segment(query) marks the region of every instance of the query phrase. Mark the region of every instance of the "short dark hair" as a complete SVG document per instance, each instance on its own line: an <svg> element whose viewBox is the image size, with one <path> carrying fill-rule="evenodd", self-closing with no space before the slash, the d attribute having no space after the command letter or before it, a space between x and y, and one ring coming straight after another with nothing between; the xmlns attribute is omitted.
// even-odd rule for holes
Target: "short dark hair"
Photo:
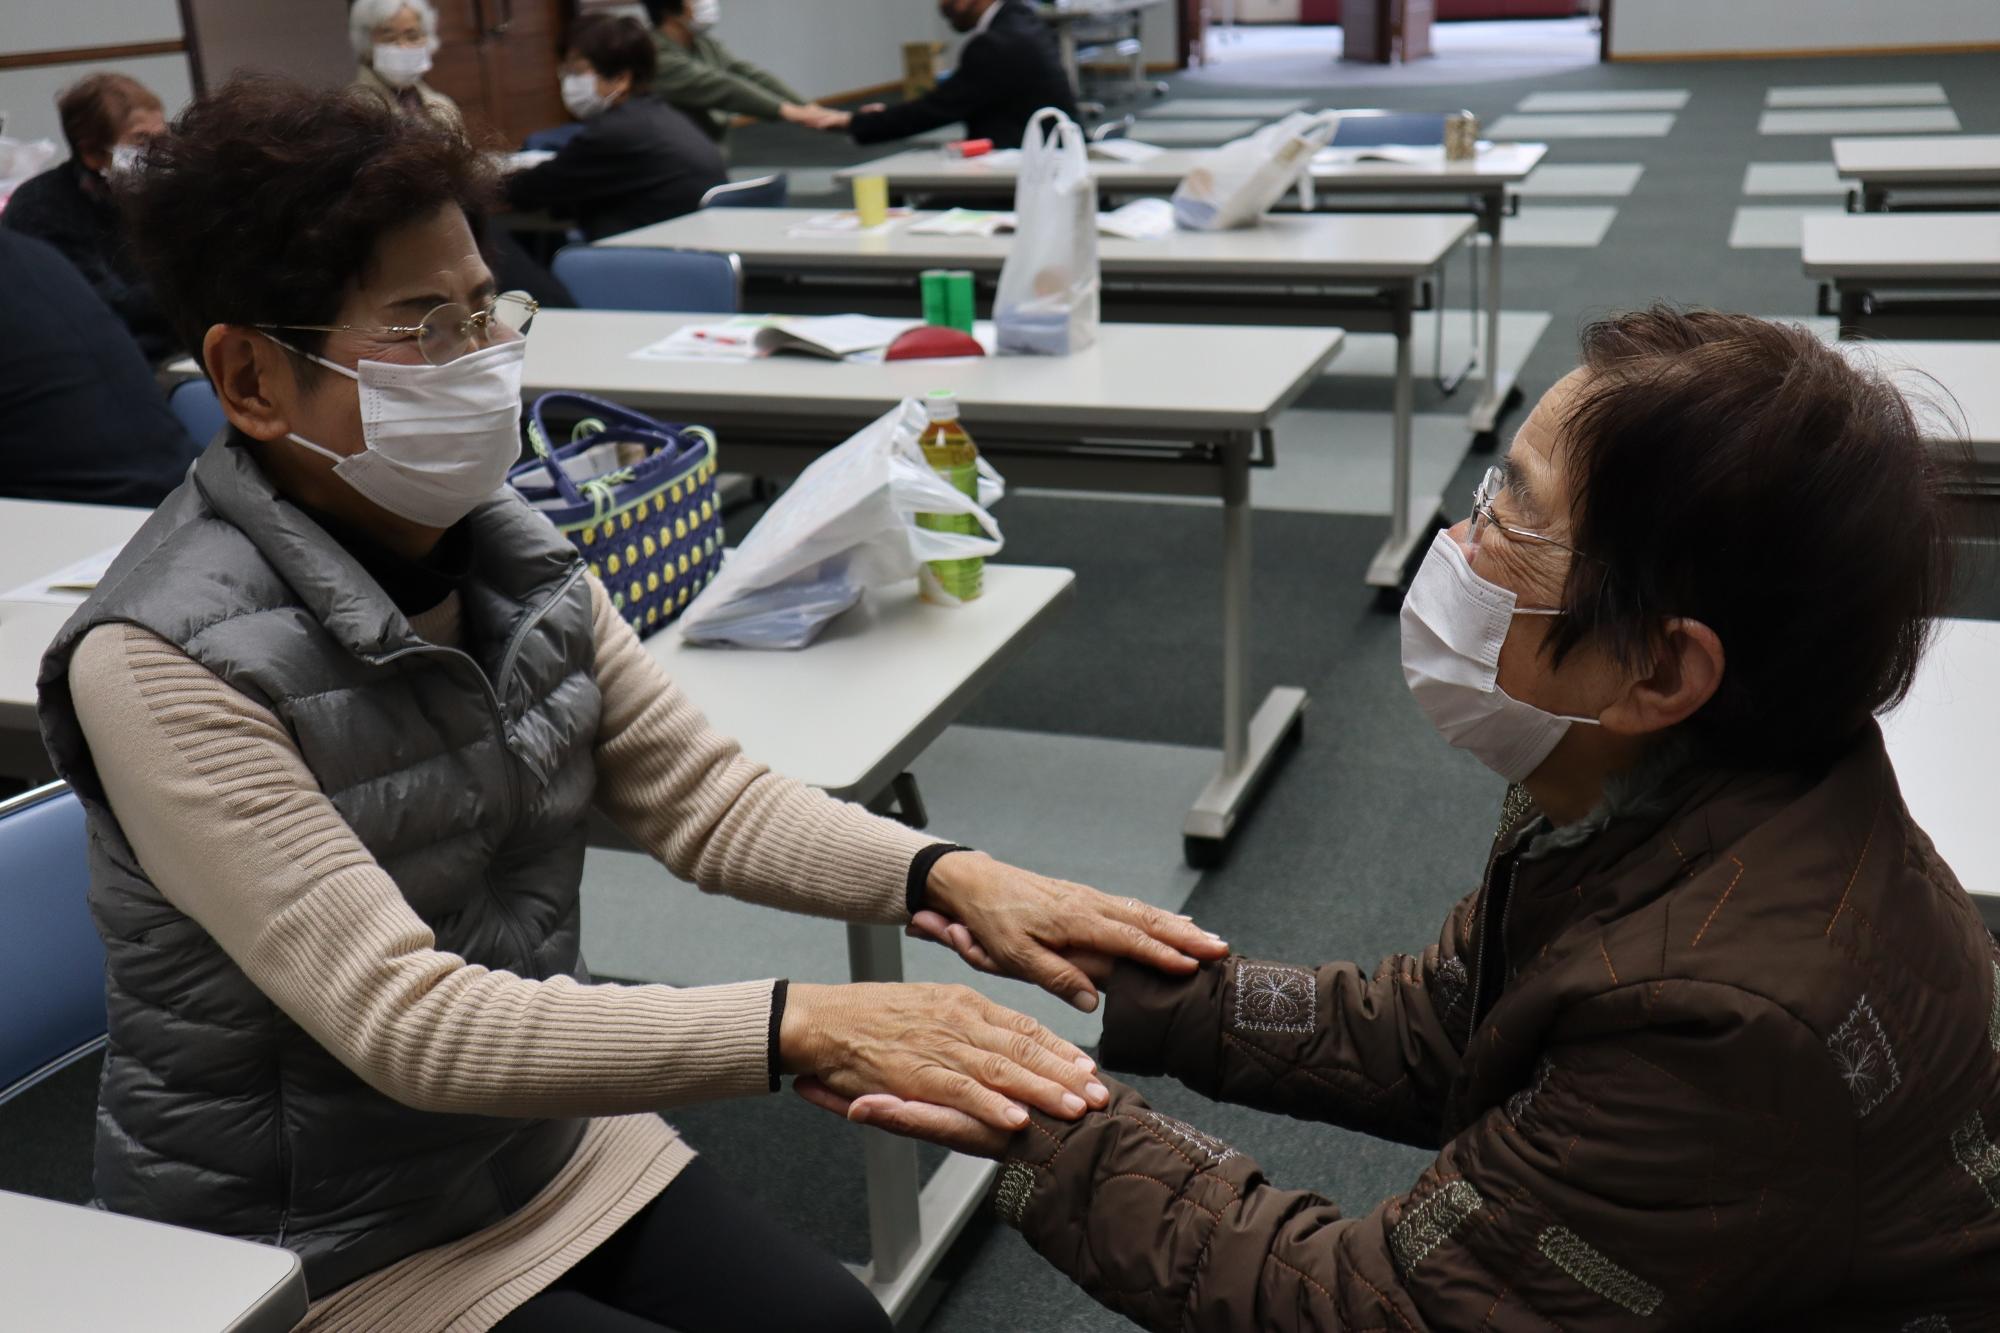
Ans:
<svg viewBox="0 0 2000 1333"><path fill-rule="evenodd" d="M192 104L149 149L146 170L121 194L137 256L182 341L200 359L203 334L214 324L307 324L332 322L349 287L360 279L384 233L453 205L476 217L494 198L491 170L464 136L425 117L403 117L386 100L349 90L319 91L264 75L237 78ZM310 352L322 347L325 335L301 332L284 336Z"/></svg>
<svg viewBox="0 0 2000 1333"><path fill-rule="evenodd" d="M117 143L132 112L143 110L163 111L161 100L141 83L125 75L108 72L89 75L58 94L57 105L62 131L74 156L80 157L84 152L107 152Z"/></svg>
<svg viewBox="0 0 2000 1333"><path fill-rule="evenodd" d="M587 61L599 76L610 79L622 74L631 74L635 90L643 91L655 75L657 57L652 38L645 26L634 17L593 14L580 19L572 30L567 46L569 51Z"/></svg>
<svg viewBox="0 0 2000 1333"><path fill-rule="evenodd" d="M686 0L644 0L644 6L651 23L656 27L671 17L677 17L685 13Z"/></svg>
<svg viewBox="0 0 2000 1333"><path fill-rule="evenodd" d="M1581 557L1571 562L1558 619L1546 644L1556 662L1588 637L1634 669L1653 661L1667 617L1690 617L1712 628L1724 646L1725 670L1719 689L1682 727L1708 758L1736 767L1806 770L1846 749L1873 714L1903 698L1952 590L1951 490L1964 464L1925 435L1902 392L1801 327L1739 315L1656 306L1589 324L1582 335L1583 380L1561 423L1571 500L1571 534Z"/></svg>

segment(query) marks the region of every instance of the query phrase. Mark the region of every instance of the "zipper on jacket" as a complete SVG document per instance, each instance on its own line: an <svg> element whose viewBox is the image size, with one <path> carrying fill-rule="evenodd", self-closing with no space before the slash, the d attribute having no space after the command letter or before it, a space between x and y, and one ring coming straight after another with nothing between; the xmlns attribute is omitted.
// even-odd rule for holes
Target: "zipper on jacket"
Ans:
<svg viewBox="0 0 2000 1333"><path fill-rule="evenodd" d="M1498 862L1496 857L1494 865L1490 866L1479 916L1479 933L1472 976L1471 1007L1466 1043L1469 1048L1480 1021L1491 1006L1482 1006L1482 998L1488 935L1492 929L1492 897L1495 885L1492 873ZM1501 895L1499 929L1500 933L1498 963L1505 965L1505 932L1510 914L1519 867L1518 856L1510 862L1507 881Z"/></svg>

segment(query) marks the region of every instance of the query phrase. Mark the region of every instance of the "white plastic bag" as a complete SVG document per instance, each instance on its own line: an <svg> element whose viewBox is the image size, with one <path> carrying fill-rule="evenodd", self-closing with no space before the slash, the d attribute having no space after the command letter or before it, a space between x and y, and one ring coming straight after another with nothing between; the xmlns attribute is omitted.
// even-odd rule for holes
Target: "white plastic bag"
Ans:
<svg viewBox="0 0 2000 1333"><path fill-rule="evenodd" d="M994 556L1003 548L1000 530L986 509L1004 495L1004 481L982 458L978 501L963 495L925 462L919 441L929 421L920 400L908 399L806 468L727 558L720 573L683 613L678 625L687 642L794 649L808 645L831 619L855 605L865 590L910 579L928 561ZM915 526L918 513L973 515L985 536L932 532Z"/></svg>
<svg viewBox="0 0 2000 1333"><path fill-rule="evenodd" d="M1314 155L1327 146L1339 126L1339 112L1297 113L1213 150L1208 161L1190 171L1171 196L1177 222L1183 229L1215 231L1255 225L1295 184L1299 188L1301 208L1310 211L1313 206L1311 166Z"/></svg>
<svg viewBox="0 0 2000 1333"><path fill-rule="evenodd" d="M1096 193L1082 130L1060 108L1038 110L1027 125L1015 198L1015 236L1000 276L994 305L998 352L1066 356L1094 344L1100 320Z"/></svg>

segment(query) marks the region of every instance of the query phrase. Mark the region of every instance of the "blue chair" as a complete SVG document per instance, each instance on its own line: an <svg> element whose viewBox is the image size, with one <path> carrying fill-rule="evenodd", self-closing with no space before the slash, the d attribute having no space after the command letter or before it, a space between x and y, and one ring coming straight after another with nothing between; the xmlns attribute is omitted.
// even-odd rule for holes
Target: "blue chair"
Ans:
<svg viewBox="0 0 2000 1333"><path fill-rule="evenodd" d="M86 822L82 805L66 785L55 782L0 804L0 938L0 1105L66 1067L99 1051L106 1043L105 951L89 912Z"/></svg>
<svg viewBox="0 0 2000 1333"><path fill-rule="evenodd" d="M573 295L581 307L589 309L734 314L741 309L742 282L740 261L735 254L645 248L570 246L558 251L553 264L554 275Z"/></svg>
<svg viewBox="0 0 2000 1333"><path fill-rule="evenodd" d="M523 150L528 151L558 151L584 129L582 121L536 130L528 134L523 141Z"/></svg>
<svg viewBox="0 0 2000 1333"><path fill-rule="evenodd" d="M1443 144L1447 114L1443 112L1344 111L1330 147L1359 148L1383 146L1427 146Z"/></svg>
<svg viewBox="0 0 2000 1333"><path fill-rule="evenodd" d="M205 445L225 428L227 421L211 383L204 378L181 381L169 393L168 401L170 410L190 436L198 443Z"/></svg>
<svg viewBox="0 0 2000 1333"><path fill-rule="evenodd" d="M788 198L788 174L781 172L728 183L711 188L700 200L700 208L721 207L781 208L786 206Z"/></svg>

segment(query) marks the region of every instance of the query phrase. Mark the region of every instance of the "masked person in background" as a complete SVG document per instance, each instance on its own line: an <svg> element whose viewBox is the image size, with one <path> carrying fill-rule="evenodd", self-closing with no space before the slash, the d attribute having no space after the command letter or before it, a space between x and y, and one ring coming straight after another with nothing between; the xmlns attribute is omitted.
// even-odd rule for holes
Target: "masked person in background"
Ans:
<svg viewBox="0 0 2000 1333"><path fill-rule="evenodd" d="M574 27L560 73L563 104L585 126L548 161L508 177L504 189L509 205L522 210L545 209L558 217L574 217L590 240L694 212L706 191L726 181L726 169L717 143L689 117L649 92L656 65L653 43L643 24L634 18L593 15L582 19Z"/></svg>
<svg viewBox="0 0 2000 1333"><path fill-rule="evenodd" d="M353 85L395 106L403 114L426 114L448 128L462 128L462 116L454 100L423 81L439 45L437 12L428 0L355 0L350 10L350 39L359 64Z"/></svg>
<svg viewBox="0 0 2000 1333"><path fill-rule="evenodd" d="M101 1079L95 1188L105 1208L290 1247L302 1257L313 1306L302 1329L721 1333L746 1328L886 1331L884 1311L835 1260L768 1221L657 1114L692 1101L766 1094L784 1072L811 1073L839 1089L942 1099L998 1125L1026 1124L1028 1106L1071 1117L1109 1096L1079 1052L1035 1023L958 986L793 986L768 979L705 987L593 984L579 951L586 817L594 807L687 880L777 909L896 924L930 904L970 923L1018 971L1087 1009L1097 995L1064 953L1110 950L1186 971L1227 949L1184 920L943 844L770 772L711 729L629 629L577 552L503 482L520 452L521 374L532 301L497 290L466 225L489 188L486 163L459 135L361 96L244 79L208 95L178 120L131 200L149 265L216 389L229 422L52 644L41 673L43 735L90 814L93 913L107 942L110 1050Z"/></svg>
<svg viewBox="0 0 2000 1333"><path fill-rule="evenodd" d="M85 78L61 92L56 103L71 157L17 187L0 212L0 224L48 243L67 258L123 323L147 361L157 363L178 353L173 329L133 260L115 197L118 184L138 169L146 144L166 127L161 101L148 88L123 74L99 73Z"/></svg>
<svg viewBox="0 0 2000 1333"><path fill-rule="evenodd" d="M1104 1303L1156 1330L1658 1330L1994 1330L2000 1291L2000 954L1973 904L1904 807L1874 715L1903 696L1950 589L1949 467L1896 390L1797 326L1657 307L1588 328L1582 366L1544 395L1460 523L1438 536L1402 608L1403 674L1439 733L1510 782L1479 886L1449 916L1434 947L1366 968L1229 959L1180 977L1093 963L1109 995L1100 1057L1108 1068L1173 1075L1200 1093L1438 1150L1409 1190L1351 1217L1318 1194L1278 1188L1248 1156L1118 1089L1106 1110L1001 1137L935 1108L809 1093L854 1118L1002 1155L996 1205L1038 1251ZM920 922L977 957L977 933L934 917Z"/></svg>
<svg viewBox="0 0 2000 1333"><path fill-rule="evenodd" d="M712 32L720 16L720 0L646 0L646 9L652 23L657 65L651 88L657 97L687 114L719 144L724 144L736 116L783 121L816 129L828 128L840 119L840 113L808 101L771 72L735 56Z"/></svg>

